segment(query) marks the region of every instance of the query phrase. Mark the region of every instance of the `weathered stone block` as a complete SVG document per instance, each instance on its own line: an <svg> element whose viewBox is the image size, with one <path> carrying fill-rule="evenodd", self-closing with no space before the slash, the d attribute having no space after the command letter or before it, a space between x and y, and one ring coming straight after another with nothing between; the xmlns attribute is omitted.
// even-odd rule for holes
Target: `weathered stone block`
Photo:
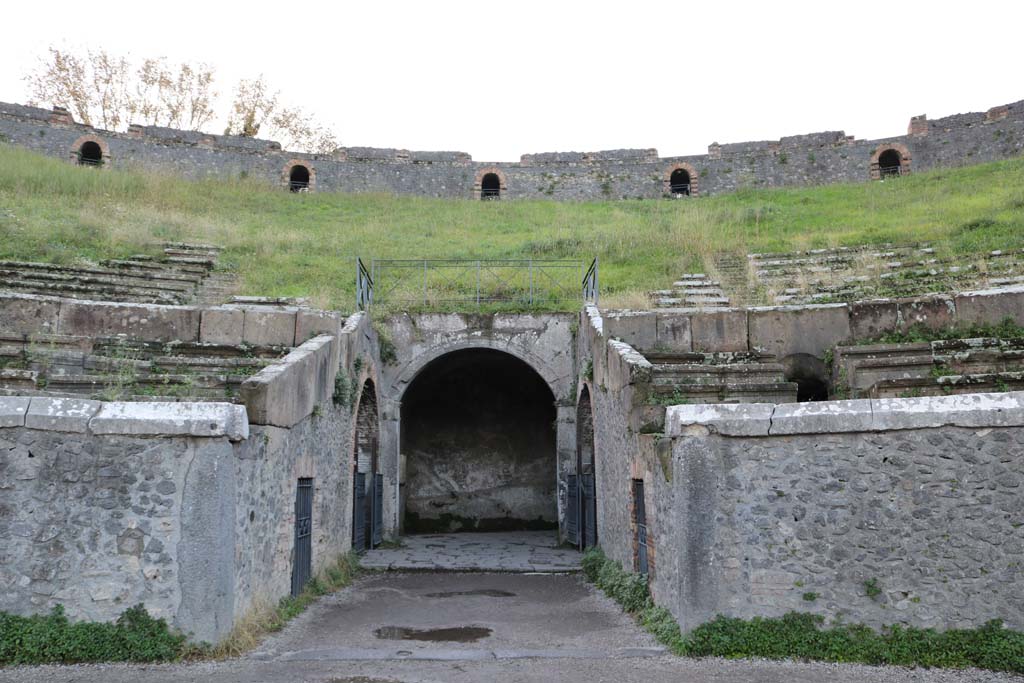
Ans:
<svg viewBox="0 0 1024 683"><path fill-rule="evenodd" d="M689 315L666 313L657 313L657 346L668 350L684 352L692 351L693 345L691 330L691 324Z"/></svg>
<svg viewBox="0 0 1024 683"><path fill-rule="evenodd" d="M102 404L95 416L89 421L89 429L95 434L115 434L145 436L169 436L184 435L200 437L225 437L233 441L247 439L249 434L248 421L244 406L223 403L187 402L111 402Z"/></svg>
<svg viewBox="0 0 1024 683"><path fill-rule="evenodd" d="M71 398L32 397L25 419L25 427L53 431L82 433L87 431L90 419L96 414L101 405L99 401Z"/></svg>
<svg viewBox="0 0 1024 683"><path fill-rule="evenodd" d="M895 301L885 300L878 301L863 301L849 304L850 312L850 332L852 339L861 340L871 339L892 331L897 328L897 305Z"/></svg>
<svg viewBox="0 0 1024 683"><path fill-rule="evenodd" d="M340 336L342 325L341 314L335 311L300 309L296 315L295 344L301 344L310 339L321 334L329 334L336 337Z"/></svg>
<svg viewBox="0 0 1024 683"><path fill-rule="evenodd" d="M0 428L9 427L19 427L24 426L26 413L29 407L30 397L0 397Z"/></svg>
<svg viewBox="0 0 1024 683"><path fill-rule="evenodd" d="M317 404L331 400L337 368L336 362L337 356L332 347L337 339L327 335L321 335L304 343L287 355L282 362L265 368L245 381L241 386L240 395L247 409L250 423L289 428L312 413Z"/></svg>
<svg viewBox="0 0 1024 683"><path fill-rule="evenodd" d="M1014 320L1019 325L1024 324L1024 287L1017 287L961 293L954 297L956 319L961 324L996 324L1007 318Z"/></svg>
<svg viewBox="0 0 1024 683"><path fill-rule="evenodd" d="M768 436L771 423L771 419L775 405L764 403L751 403L747 404L707 404L671 406L666 409L665 432L667 436L695 436L708 433L714 433L731 436Z"/></svg>
<svg viewBox="0 0 1024 683"><path fill-rule="evenodd" d="M706 311L690 314L690 326L692 341L693 352L742 352L748 350L748 314L746 310L738 309L728 309L719 311Z"/></svg>
<svg viewBox="0 0 1024 683"><path fill-rule="evenodd" d="M609 337L618 338L636 349L643 350L651 350L658 344L657 325L657 314L652 311L617 311L604 313L604 323L606 332Z"/></svg>
<svg viewBox="0 0 1024 683"><path fill-rule="evenodd" d="M771 421L770 435L803 434L825 434L829 433L870 431L873 427L871 401L867 399L855 400L830 401L782 404L776 406Z"/></svg>
<svg viewBox="0 0 1024 683"><path fill-rule="evenodd" d="M298 309L294 307L245 307L244 312L244 321L243 342L251 345L268 346L295 346L296 316Z"/></svg>
<svg viewBox="0 0 1024 683"><path fill-rule="evenodd" d="M223 306L214 308L210 308L202 310L199 342L204 343L238 346L242 343L244 330L244 310Z"/></svg>
<svg viewBox="0 0 1024 683"><path fill-rule="evenodd" d="M956 311L953 298L946 296L933 296L935 297L897 300L897 324L900 330L905 330L917 324L931 329L940 329L953 326L956 322Z"/></svg>
<svg viewBox="0 0 1024 683"><path fill-rule="evenodd" d="M968 394L919 398L871 399L873 415L874 431L913 429L948 426L975 427L1024 426L1024 392L998 393Z"/></svg>
<svg viewBox="0 0 1024 683"><path fill-rule="evenodd" d="M33 295L4 294L0 296L0 334L15 335L53 334L57 332L61 303L60 299Z"/></svg>
<svg viewBox="0 0 1024 683"><path fill-rule="evenodd" d="M64 301L61 306L58 332L65 335L102 336L124 335L130 338L145 341L198 341L201 322L201 309L183 306L166 306L146 304Z"/></svg>
<svg viewBox="0 0 1024 683"><path fill-rule="evenodd" d="M796 354L807 354L820 359L828 349L851 338L849 308L844 304L829 304L831 305L769 307L751 308L749 315L749 341L751 348L771 353L780 359Z"/></svg>

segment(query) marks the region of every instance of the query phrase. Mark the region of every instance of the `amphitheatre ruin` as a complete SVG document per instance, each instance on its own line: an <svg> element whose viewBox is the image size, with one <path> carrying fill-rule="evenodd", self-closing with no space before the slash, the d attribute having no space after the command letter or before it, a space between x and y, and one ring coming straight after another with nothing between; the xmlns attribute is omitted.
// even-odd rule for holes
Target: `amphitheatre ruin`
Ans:
<svg viewBox="0 0 1024 683"><path fill-rule="evenodd" d="M875 627L895 623L941 629L976 627L998 617L1011 629L1024 630L1024 255L1018 250L980 252L972 260L944 258L933 245L913 241L720 258L713 272L675 273L637 310L609 309L601 301L600 264L589 254L552 270L483 260L447 264L461 273L455 286L460 304L432 307L426 293L455 278L441 263L415 262L387 287L383 278L408 263L359 261L350 253L354 307L346 312L318 309L302 298L239 296L218 244L162 243L162 256L128 255L95 263L0 262L0 611L43 614L61 603L73 619L108 621L138 602L199 642L224 639L255 605L296 594L332 561L354 549L368 568L432 568L397 546L414 543L417 534L451 538L456 532L521 532L539 540L526 559L500 564L500 553L448 568L503 571L571 571L579 568L575 550L598 546L625 569L645 575L655 603L670 611L684 633L719 615L747 618L805 611ZM132 125L125 133L97 130L76 123L65 110L0 104L0 141L85 167L80 173L107 173L109 169L140 169L204 179L248 177L297 193L387 193L452 199L697 201L743 188L901 182L903 176L1019 157L1024 152L1024 101L959 116L912 117L905 135L861 141L838 130L763 142L711 144L706 155L660 158L655 149L522 155L519 163L485 163L459 152L342 148L329 156L292 153L271 141ZM502 298L480 291L482 273L501 270ZM566 305L534 307L555 286ZM404 286L407 308L379 305Z"/></svg>

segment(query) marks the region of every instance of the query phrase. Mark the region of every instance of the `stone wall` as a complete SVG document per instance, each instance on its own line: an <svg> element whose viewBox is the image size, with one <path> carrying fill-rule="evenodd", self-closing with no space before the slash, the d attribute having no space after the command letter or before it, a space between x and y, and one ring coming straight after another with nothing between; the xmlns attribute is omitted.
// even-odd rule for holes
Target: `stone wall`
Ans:
<svg viewBox="0 0 1024 683"><path fill-rule="evenodd" d="M138 602L198 640L218 641L256 604L273 604L289 593L294 559L296 490L299 477L313 478L312 557L314 573L352 547L352 505L357 399L380 385L378 341L365 315L357 314L336 334L317 335L246 382L247 406L218 403L124 403L42 397L0 396L0 610L24 614L46 612L59 602L74 619L110 620ZM293 335L301 312L291 312Z"/></svg>
<svg viewBox="0 0 1024 683"><path fill-rule="evenodd" d="M0 103L0 140L71 161L84 140L100 143L105 166L160 169L191 178L258 178L286 188L291 166L305 164L313 176L310 188L319 191L374 192L440 197L479 198L483 177L490 172L498 176L502 197L588 200L662 197L670 195L669 180L674 169L688 170L693 194L715 194L747 187L768 187L865 181L879 177L879 155L888 148L899 152L903 172L955 167L1013 157L1024 151L1024 101L980 112L956 115L930 121L924 116L913 117L907 134L876 140L857 140L838 131L784 137L779 140L710 145L707 154L660 158L654 149L530 154L522 156L519 162L474 162L468 154L457 152L421 152L391 149L341 148L331 155L314 155L283 151L276 142L136 125L124 133L97 130L72 122L67 112Z"/></svg>
<svg viewBox="0 0 1024 683"><path fill-rule="evenodd" d="M660 547L652 587L659 602L670 608L686 631L720 613L736 617L771 616L794 610L875 626L898 623L941 628L970 627L1001 617L1011 629L1024 627L1024 600L1018 587L1024 578L1024 499L1019 495L1024 477L1024 392L915 399L885 399L785 405L675 406L668 408L666 434L671 450L648 449L645 457L658 476L648 494L659 514L653 528Z"/></svg>

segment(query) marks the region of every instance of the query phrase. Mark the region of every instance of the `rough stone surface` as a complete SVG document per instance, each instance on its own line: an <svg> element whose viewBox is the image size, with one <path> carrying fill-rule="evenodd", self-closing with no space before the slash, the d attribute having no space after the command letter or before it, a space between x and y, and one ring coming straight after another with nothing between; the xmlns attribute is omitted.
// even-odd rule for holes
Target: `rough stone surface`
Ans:
<svg viewBox="0 0 1024 683"><path fill-rule="evenodd" d="M102 404L98 401L72 398L55 398L33 397L31 401L25 419L25 426L34 429L42 429L66 432L84 432L88 430L90 420L97 412Z"/></svg>
<svg viewBox="0 0 1024 683"><path fill-rule="evenodd" d="M125 335L130 338L148 341L198 341L202 310L192 307L118 303L64 300L61 304L58 333L68 335L79 335L92 337Z"/></svg>
<svg viewBox="0 0 1024 683"><path fill-rule="evenodd" d="M747 311L742 309L719 310L696 313L690 317L690 327L692 339L692 350L696 352L740 352L748 350Z"/></svg>
<svg viewBox="0 0 1024 683"><path fill-rule="evenodd" d="M243 340L245 344L268 346L295 346L296 316L298 311L296 307L248 307L244 307Z"/></svg>
<svg viewBox="0 0 1024 683"><path fill-rule="evenodd" d="M245 312L241 309L222 306L203 310L201 316L200 341L206 343L233 345L240 345L243 341L244 319Z"/></svg>
<svg viewBox="0 0 1024 683"><path fill-rule="evenodd" d="M9 427L19 427L24 426L26 414L28 410L31 399L28 397L14 397L0 397L0 428Z"/></svg>
<svg viewBox="0 0 1024 683"><path fill-rule="evenodd" d="M337 339L328 335L320 335L304 343L285 356L280 363L268 366L242 383L240 395L246 406L251 423L289 427L312 413L315 407L329 400L334 390L334 380L337 370L337 356L332 347L338 343Z"/></svg>
<svg viewBox="0 0 1024 683"><path fill-rule="evenodd" d="M0 296L0 331L7 334L22 335L44 333L57 333L60 308L60 300L50 297L3 293Z"/></svg>
<svg viewBox="0 0 1024 683"><path fill-rule="evenodd" d="M580 570L581 553L574 549L560 546L557 533L550 531L504 532L412 535L404 537L400 548L379 548L367 552L360 560L360 567L371 569L406 570L467 571L534 572L567 572Z"/></svg>
<svg viewBox="0 0 1024 683"><path fill-rule="evenodd" d="M830 348L837 343L849 340L851 333L848 307L844 303L812 306L792 307L751 308L749 312L749 348L768 352L781 359L798 354L820 357L823 350Z"/></svg>
<svg viewBox="0 0 1024 683"><path fill-rule="evenodd" d="M687 168L693 194L717 194L745 187L808 185L878 179L878 153L890 148L899 151L904 173L1014 157L1024 151L1024 102L1015 102L998 109L1006 115L975 112L916 122L916 134L858 141L839 130L791 136L773 140L710 145L706 154L659 158L656 150L646 149L526 154L517 162L474 162L467 153L343 147L331 155L314 155L283 151L276 142L140 125L125 133L98 130L69 121L66 113L0 102L0 133L13 144L64 159L75 160L82 136L95 136L105 149L104 164L116 167L132 166L168 170L190 177L237 177L242 174L284 187L289 177L285 171L297 162L309 167L316 191L375 192L479 199L484 174L498 175L502 198L548 198L558 200L660 198L669 196L672 171Z"/></svg>
<svg viewBox="0 0 1024 683"><path fill-rule="evenodd" d="M100 404L98 413L89 421L89 429L96 434L127 434L145 436L175 436L184 435L200 437L226 437L231 441L239 441L249 437L248 421L244 406L222 403L145 402L111 402Z"/></svg>
<svg viewBox="0 0 1024 683"><path fill-rule="evenodd" d="M1009 318L1020 324L1024 321L1024 287L1019 286L986 291L966 292L956 295L954 300L957 317L961 324L977 323L982 324L995 324L1001 322L1004 318Z"/></svg>

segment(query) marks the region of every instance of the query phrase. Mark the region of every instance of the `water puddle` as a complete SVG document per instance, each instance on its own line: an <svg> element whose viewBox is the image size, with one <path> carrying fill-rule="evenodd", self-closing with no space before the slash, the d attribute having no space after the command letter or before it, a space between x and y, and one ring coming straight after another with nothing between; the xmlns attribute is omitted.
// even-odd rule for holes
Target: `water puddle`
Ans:
<svg viewBox="0 0 1024 683"><path fill-rule="evenodd" d="M386 626L376 629L375 634L377 638L392 640L413 640L435 642L454 642L465 643L474 642L491 635L492 629L481 627L468 626L428 629L417 629L408 627Z"/></svg>
<svg viewBox="0 0 1024 683"><path fill-rule="evenodd" d="M497 589L478 589L476 590L443 592L426 594L426 597L435 598L446 598L455 597L474 596L493 597L497 598L506 597L515 597L516 594L511 592Z"/></svg>

